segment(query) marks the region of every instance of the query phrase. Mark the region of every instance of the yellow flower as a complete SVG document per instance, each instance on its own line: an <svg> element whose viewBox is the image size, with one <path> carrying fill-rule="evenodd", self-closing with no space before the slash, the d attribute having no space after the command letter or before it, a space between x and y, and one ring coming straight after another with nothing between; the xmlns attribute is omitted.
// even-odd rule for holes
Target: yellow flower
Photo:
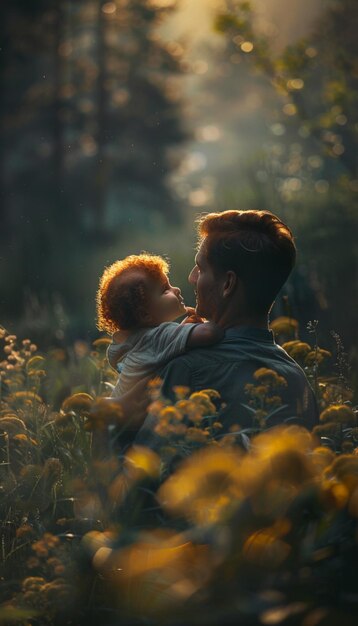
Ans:
<svg viewBox="0 0 358 626"><path fill-rule="evenodd" d="M351 491L352 482L355 488L358 481L358 457L348 454L344 455L341 455L335 459L333 463L331 468L331 472L336 478L347 486L349 486Z"/></svg>
<svg viewBox="0 0 358 626"><path fill-rule="evenodd" d="M313 450L311 458L316 469L321 473L327 466L328 468L335 459L335 455L332 450L326 447L319 446Z"/></svg>
<svg viewBox="0 0 358 626"><path fill-rule="evenodd" d="M162 400L156 399L158 400L155 400L149 405L147 410L149 414L153 415L158 416L162 410L166 405L164 401Z"/></svg>
<svg viewBox="0 0 358 626"><path fill-rule="evenodd" d="M8 343L12 343L16 342L17 338L17 336L15 335L10 335L10 334L6 336L5 341Z"/></svg>
<svg viewBox="0 0 358 626"><path fill-rule="evenodd" d="M155 377L149 381L147 386L148 386L149 389L155 389L162 386L163 380L159 377Z"/></svg>
<svg viewBox="0 0 358 626"><path fill-rule="evenodd" d="M111 424L116 424L120 423L123 416L123 409L120 401L116 399L98 398L93 404L90 412L88 416L88 421L85 427L89 430L97 429L104 430Z"/></svg>
<svg viewBox="0 0 358 626"><path fill-rule="evenodd" d="M40 540L32 544L32 549L36 554L39 557L47 557L48 555L48 547L43 539Z"/></svg>
<svg viewBox="0 0 358 626"><path fill-rule="evenodd" d="M238 433L241 429L241 428L240 424L234 424L230 426L229 431L230 433L234 433L234 434Z"/></svg>
<svg viewBox="0 0 358 626"><path fill-rule="evenodd" d="M200 392L195 392L191 394L189 399L193 402L199 407L202 412L203 416L211 415L216 413L216 408L214 404L210 401L210 395L203 391L198 391Z"/></svg>
<svg viewBox="0 0 358 626"><path fill-rule="evenodd" d="M163 508L173 514L184 515L198 524L205 525L222 519L230 508L231 504L241 496L241 489L240 454L232 449L226 449L209 447L200 450L183 462L178 469L159 489L158 498Z"/></svg>
<svg viewBox="0 0 358 626"><path fill-rule="evenodd" d="M26 434L20 433L21 434L17 434L13 437L13 441L27 444L38 445L36 441L32 438L27 436Z"/></svg>
<svg viewBox="0 0 358 626"><path fill-rule="evenodd" d="M333 422L328 422L323 424L315 426L312 431L314 436L321 437L332 437L339 436L340 434L341 428L339 423Z"/></svg>
<svg viewBox="0 0 358 626"><path fill-rule="evenodd" d="M205 394L211 398L219 399L221 397L219 392L217 390L208 388L210 389L204 389L200 391L202 392L200 393Z"/></svg>
<svg viewBox="0 0 358 626"><path fill-rule="evenodd" d="M356 416L354 412L351 407L343 404L335 404L326 408L320 415L320 422L324 424L329 423L345 424L351 426L356 426Z"/></svg>
<svg viewBox="0 0 358 626"><path fill-rule="evenodd" d="M349 498L349 492L347 488L343 483L336 480L329 479L322 482L320 486L320 496L322 504L328 509L332 509L339 510L345 507Z"/></svg>
<svg viewBox="0 0 358 626"><path fill-rule="evenodd" d="M344 388L340 385L333 383L327 382L323 384L324 392L322 398L327 405L345 402L346 401L351 401L353 398L353 391L350 389Z"/></svg>
<svg viewBox="0 0 358 626"><path fill-rule="evenodd" d="M189 427L187 430L187 440L192 442L201 443L206 443L209 433L206 431L199 428L193 427Z"/></svg>
<svg viewBox="0 0 358 626"><path fill-rule="evenodd" d="M282 400L280 396L276 395L274 396L273 396L266 398L266 405L271 408L277 407L281 405L282 404Z"/></svg>
<svg viewBox="0 0 358 626"><path fill-rule="evenodd" d="M19 538L27 538L35 535L36 534L34 529L31 525L24 523L16 530L16 537Z"/></svg>
<svg viewBox="0 0 358 626"><path fill-rule="evenodd" d="M177 399L178 400L185 399L188 395L190 392L190 388L186 386L175 386L174 385L173 390Z"/></svg>
<svg viewBox="0 0 358 626"><path fill-rule="evenodd" d="M22 581L22 588L24 592L29 591L38 591L42 585L46 582L44 578L42 577L28 577Z"/></svg>
<svg viewBox="0 0 358 626"><path fill-rule="evenodd" d="M307 354L304 360L305 364L308 366L310 366L317 362L317 364L321 364L322 362L330 357L331 357L331 353L328 351L317 347L317 351L313 350Z"/></svg>
<svg viewBox="0 0 358 626"><path fill-rule="evenodd" d="M218 445L221 447L232 447L236 445L236 441L235 436L233 433L228 433L221 437L218 441Z"/></svg>
<svg viewBox="0 0 358 626"><path fill-rule="evenodd" d="M200 404L191 400L180 400L175 404L176 408L180 411L183 417L186 416L194 423L197 423L201 421L203 417L203 413L202 408Z"/></svg>
<svg viewBox="0 0 358 626"><path fill-rule="evenodd" d="M289 545L281 539L277 537L277 535L272 528L257 530L245 541L243 548L243 555L245 560L259 567L275 568L282 564L285 561L289 554L291 549Z"/></svg>
<svg viewBox="0 0 358 626"><path fill-rule="evenodd" d="M269 391L269 387L261 384L256 387L253 388L251 393L253 397L261 398L265 398Z"/></svg>
<svg viewBox="0 0 358 626"><path fill-rule="evenodd" d="M94 399L92 396L86 393L77 393L70 396L64 400L61 407L64 412L73 411L77 413L82 413L87 414L93 405Z"/></svg>
<svg viewBox="0 0 358 626"><path fill-rule="evenodd" d="M129 449L125 456L125 466L127 469L130 477L136 480L146 477L157 478L160 474L160 457L152 450L143 446L135 445Z"/></svg>
<svg viewBox="0 0 358 626"><path fill-rule="evenodd" d="M26 365L26 369L28 373L32 372L33 371L43 370L44 365L45 361L44 357L38 355L31 358L30 358Z"/></svg>
<svg viewBox="0 0 358 626"><path fill-rule="evenodd" d="M271 330L273 330L275 334L280 335L286 335L296 337L297 335L299 325L297 321L293 318L288 317L284 316L281 316L270 322L270 326Z"/></svg>
<svg viewBox="0 0 358 626"><path fill-rule="evenodd" d="M24 421L18 418L14 415L10 415L0 418L0 431L4 431L10 434L16 434L20 432L23 432L27 430Z"/></svg>
<svg viewBox="0 0 358 626"><path fill-rule="evenodd" d="M276 387L287 387L287 383L284 377L280 376L277 372L271 369L267 368L260 368L253 373L253 378L263 384L267 384Z"/></svg>
<svg viewBox="0 0 358 626"><path fill-rule="evenodd" d="M16 401L16 404L22 403L26 405L26 404L30 403L31 404L35 402L39 403L43 403L43 400L39 395L32 391L17 391L12 394L10 397Z"/></svg>
<svg viewBox="0 0 358 626"><path fill-rule="evenodd" d="M284 343L282 347L292 358L299 361L303 361L307 355L311 350L311 346L304 342L297 340L296 341L292 341Z"/></svg>
<svg viewBox="0 0 358 626"><path fill-rule="evenodd" d="M28 372L28 376L34 378L41 378L46 376L46 371L44 370L40 370L31 370Z"/></svg>
<svg viewBox="0 0 358 626"><path fill-rule="evenodd" d="M160 418L163 418L168 420L181 421L183 417L183 416L180 411L178 411L175 407L171 406L167 406L160 411Z"/></svg>
<svg viewBox="0 0 358 626"><path fill-rule="evenodd" d="M165 615L173 616L176 608L180 608L207 583L211 572L211 564L208 546L204 545L195 545L183 536L172 531L160 532L149 531L140 534L136 542L117 550L113 550L105 547L98 550L93 559L93 565L108 581L108 577L119 594L119 605L132 615L146 616L160 623L166 622Z"/></svg>
<svg viewBox="0 0 358 626"><path fill-rule="evenodd" d="M112 340L108 337L101 337L94 341L93 341L92 345L97 349L106 349L112 342Z"/></svg>
<svg viewBox="0 0 358 626"><path fill-rule="evenodd" d="M161 387L163 382L161 378L157 377L156 377L152 379L147 383L148 392L151 399L153 401L160 399L161 395Z"/></svg>

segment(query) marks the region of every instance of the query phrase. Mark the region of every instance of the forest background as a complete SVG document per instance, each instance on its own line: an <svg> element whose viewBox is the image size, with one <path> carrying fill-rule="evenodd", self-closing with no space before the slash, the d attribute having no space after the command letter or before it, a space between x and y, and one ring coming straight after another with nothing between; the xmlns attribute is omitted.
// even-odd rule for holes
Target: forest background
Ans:
<svg viewBox="0 0 358 626"><path fill-rule="evenodd" d="M202 0L117 0L109 3L103 0L16 0L0 3L1 146L0 151L1 206L0 299L1 323L21 337L29 336L42 348L96 338L95 294L102 269L118 258L144 250L169 256L172 263L172 281L181 287L187 304L193 304L193 293L187 282L195 244L194 219L202 211L251 208L270 209L287 222L294 232L298 249L298 266L277 301L271 317L287 315L298 319L303 340L309 320L319 320L319 343L334 352L333 330L341 336L353 372L357 361L357 291L358 279L357 212L358 54L358 8L355 0L265 0L249 2Z"/></svg>

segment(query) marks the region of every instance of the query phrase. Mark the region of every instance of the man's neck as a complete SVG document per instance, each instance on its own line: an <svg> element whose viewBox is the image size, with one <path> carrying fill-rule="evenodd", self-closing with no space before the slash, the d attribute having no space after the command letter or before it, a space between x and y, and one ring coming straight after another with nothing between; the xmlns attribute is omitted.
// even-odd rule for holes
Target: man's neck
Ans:
<svg viewBox="0 0 358 626"><path fill-rule="evenodd" d="M242 315L232 314L230 315L228 311L227 314L222 315L220 319L215 321L221 328L226 329L234 327L242 327L242 326L254 328L259 328L263 329L268 330L268 315Z"/></svg>

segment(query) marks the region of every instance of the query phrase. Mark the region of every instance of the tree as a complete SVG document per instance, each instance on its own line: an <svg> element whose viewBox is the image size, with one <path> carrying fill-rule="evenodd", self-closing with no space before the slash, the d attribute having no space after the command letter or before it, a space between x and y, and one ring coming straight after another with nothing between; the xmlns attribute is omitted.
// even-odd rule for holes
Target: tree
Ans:
<svg viewBox="0 0 358 626"><path fill-rule="evenodd" d="M73 267L81 267L83 260L98 247L121 239L121 225L128 223L128 216L143 227L150 222L152 213L174 221L180 217L180 208L168 185L168 176L178 163L174 150L187 138L182 126L180 94L173 87L173 82L182 72L182 62L175 47L161 41L157 33L159 24L175 6L153 0L112 1L96 0L41 0L35 3L16 0L1 6L0 34L2 47L0 81L3 88L0 166L3 198L1 235L9 246L1 274L2 287L10 312L21 309L23 294L17 283L36 293L56 291L67 295L75 304L77 286L67 279ZM7 281L10 267L13 273L13 282Z"/></svg>
<svg viewBox="0 0 358 626"><path fill-rule="evenodd" d="M356 35L358 24L358 14L355 1L351 0L330 3L308 37L286 48L282 54L275 56L271 50L270 39L256 30L254 14L250 3L228 0L216 19L216 28L224 35L227 46L243 59L253 74L259 72L280 98L276 110L271 112L274 122L271 129L276 140L267 153L266 181L262 186L270 191L273 181L296 233L302 258L301 276L305 274L315 293L318 312L327 328L337 328L349 345L356 345L357 333L354 319L357 306L358 250L356 241L358 176L357 167L358 99L358 49Z"/></svg>

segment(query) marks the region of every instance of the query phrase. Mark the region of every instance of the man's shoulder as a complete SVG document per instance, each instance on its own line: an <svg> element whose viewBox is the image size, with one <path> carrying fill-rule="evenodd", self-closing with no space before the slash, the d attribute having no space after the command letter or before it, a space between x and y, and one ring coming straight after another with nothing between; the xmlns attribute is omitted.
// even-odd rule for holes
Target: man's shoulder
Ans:
<svg viewBox="0 0 358 626"><path fill-rule="evenodd" d="M163 368L160 374L162 379L171 378L175 378L184 374L187 376L195 375L195 372L202 371L206 371L206 372L217 369L228 361L227 355L218 349L218 343L214 346L210 346L203 348L197 348L189 350L172 358Z"/></svg>

